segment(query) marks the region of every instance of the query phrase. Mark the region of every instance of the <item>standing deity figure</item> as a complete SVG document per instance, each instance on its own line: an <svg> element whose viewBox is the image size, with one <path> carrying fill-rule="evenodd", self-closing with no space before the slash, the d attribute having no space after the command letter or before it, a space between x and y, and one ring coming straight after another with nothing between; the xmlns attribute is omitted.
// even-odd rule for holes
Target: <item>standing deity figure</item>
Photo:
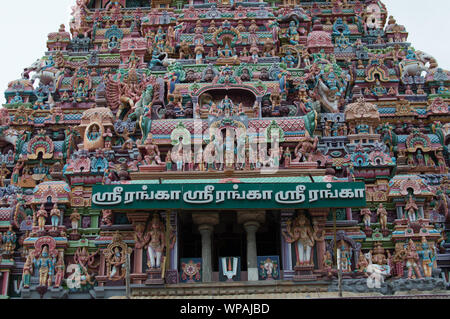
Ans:
<svg viewBox="0 0 450 319"><path fill-rule="evenodd" d="M406 255L405 257L406 261L406 265L408 268L408 279L422 278L418 264L419 258L419 256L416 250L416 248L415 244L411 238L406 249Z"/></svg>
<svg viewBox="0 0 450 319"><path fill-rule="evenodd" d="M406 255L406 251L403 245L403 243L399 242L397 244L396 242L394 254L392 258L392 260L394 268L394 273L396 276L396 278L402 278L404 274L405 259Z"/></svg>
<svg viewBox="0 0 450 319"><path fill-rule="evenodd" d="M158 214L154 214L151 224L150 236L150 240L148 246L148 251L149 267L159 269L161 268L161 262L162 256L165 246L165 239L162 222L161 222Z"/></svg>
<svg viewBox="0 0 450 319"><path fill-rule="evenodd" d="M410 195L407 203L405 207L406 215L407 219L411 222L416 222L417 220L418 207L415 202L412 195Z"/></svg>
<svg viewBox="0 0 450 319"><path fill-rule="evenodd" d="M150 238L150 234L149 233L145 234L145 224L143 223L138 223L135 228L135 232L134 236L135 242L135 247L136 249L140 249L145 248Z"/></svg>
<svg viewBox="0 0 450 319"><path fill-rule="evenodd" d="M328 251L327 250L324 254L323 261L323 267L326 272L328 277L332 277L332 269L333 263L331 253Z"/></svg>
<svg viewBox="0 0 450 319"><path fill-rule="evenodd" d="M174 146L174 147L171 153L171 159L176 165L177 172L178 171L183 171L185 165L184 160L186 156L184 154L184 150L182 142L180 141L178 145Z"/></svg>
<svg viewBox="0 0 450 319"><path fill-rule="evenodd" d="M388 214L382 203L380 203L378 208L377 211L377 215L379 218L379 222L382 230L386 230L387 228L387 214Z"/></svg>
<svg viewBox="0 0 450 319"><path fill-rule="evenodd" d="M365 255L360 250L357 266L357 268L359 272L366 273L369 263Z"/></svg>
<svg viewBox="0 0 450 319"><path fill-rule="evenodd" d="M430 246L426 238L427 237L422 237L421 244L422 250L417 252L421 258L422 262L422 266L425 278L426 277L432 277L432 272L434 264L434 262L436 258L434 251Z"/></svg>
<svg viewBox="0 0 450 319"><path fill-rule="evenodd" d="M78 231L78 223L81 218L80 214L79 214L77 209L75 208L70 216L71 223L72 227L73 233L77 233Z"/></svg>
<svg viewBox="0 0 450 319"><path fill-rule="evenodd" d="M35 267L39 272L39 286L51 286L53 271L54 264L52 259L49 255L48 246L44 245L41 253L39 257L34 259L34 263Z"/></svg>
<svg viewBox="0 0 450 319"><path fill-rule="evenodd" d="M48 214L45 208L44 204L42 204L36 215L38 219L38 223L39 231L45 231L45 227L46 219L48 216Z"/></svg>
<svg viewBox="0 0 450 319"><path fill-rule="evenodd" d="M27 256L26 261L23 267L23 274L22 276L23 288L28 288L30 287L31 277L33 273L33 255L34 251L31 251Z"/></svg>
<svg viewBox="0 0 450 319"><path fill-rule="evenodd" d="M15 249L17 237L15 232L13 231L13 227L14 226L10 225L8 231L4 234L2 239L3 243L3 254L6 255L11 255Z"/></svg>
<svg viewBox="0 0 450 319"><path fill-rule="evenodd" d="M417 165L420 166L425 166L425 161L424 156L421 150L419 149L418 148L416 155Z"/></svg>
<svg viewBox="0 0 450 319"><path fill-rule="evenodd" d="M352 254L350 250L345 243L344 240L341 240L340 242L340 246L338 249L340 252L340 266L343 272L350 272L352 263L351 262L351 258Z"/></svg>
<svg viewBox="0 0 450 319"><path fill-rule="evenodd" d="M287 221L287 229L282 233L287 243L296 243L295 250L297 259L296 266L309 265L313 264L311 257L311 252L317 238L311 226L310 226L306 217L304 214L299 214L292 224L291 220Z"/></svg>
<svg viewBox="0 0 450 319"><path fill-rule="evenodd" d="M202 64L203 58L203 56L205 52L204 46L201 44L197 44L195 47L194 52L195 54L196 64Z"/></svg>
<svg viewBox="0 0 450 319"><path fill-rule="evenodd" d="M120 248L117 246L113 248L113 253L110 257L109 262L110 267L111 265L111 270L109 278L112 279L117 275L120 277L121 269L125 267L125 257L122 255L123 253Z"/></svg>
<svg viewBox="0 0 450 319"><path fill-rule="evenodd" d="M365 208L361 210L360 215L363 216L363 221L366 228L370 228L371 224L371 217L372 213L370 209L369 208Z"/></svg>
<svg viewBox="0 0 450 319"><path fill-rule="evenodd" d="M55 278L54 287L57 288L61 286L62 281L64 277L64 273L65 269L64 259L63 252L60 252L58 256L58 259L55 265L55 273L56 271Z"/></svg>
<svg viewBox="0 0 450 319"><path fill-rule="evenodd" d="M20 155L19 159L13 169L11 180L11 185L17 185L19 181L20 173L20 172L24 166L25 161L22 155Z"/></svg>
<svg viewBox="0 0 450 319"><path fill-rule="evenodd" d="M283 154L284 162L284 167L287 168L290 166L291 160L291 152L289 148L290 147L287 147L284 152Z"/></svg>
<svg viewBox="0 0 450 319"><path fill-rule="evenodd" d="M53 207L53 208L50 213L52 226L52 230L56 231L59 225L60 215L61 217L61 212L58 208L57 204L55 203Z"/></svg>

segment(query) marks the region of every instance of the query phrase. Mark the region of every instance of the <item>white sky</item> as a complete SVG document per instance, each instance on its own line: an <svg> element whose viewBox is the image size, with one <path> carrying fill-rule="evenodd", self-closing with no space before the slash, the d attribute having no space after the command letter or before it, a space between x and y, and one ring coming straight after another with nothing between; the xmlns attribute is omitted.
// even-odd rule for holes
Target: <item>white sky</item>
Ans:
<svg viewBox="0 0 450 319"><path fill-rule="evenodd" d="M46 49L47 34L58 30L60 24L64 23L67 31L72 6L76 0L29 0L11 1L1 0L0 5L0 28L2 45L0 51L0 103L5 103L4 95L8 82L19 78L24 68L29 66L37 59L43 56ZM409 40L416 49L424 51L434 56L441 67L450 71L450 49L448 33L450 29L450 0L382 0L387 5L389 14L394 16L399 24L405 25L409 35Z"/></svg>

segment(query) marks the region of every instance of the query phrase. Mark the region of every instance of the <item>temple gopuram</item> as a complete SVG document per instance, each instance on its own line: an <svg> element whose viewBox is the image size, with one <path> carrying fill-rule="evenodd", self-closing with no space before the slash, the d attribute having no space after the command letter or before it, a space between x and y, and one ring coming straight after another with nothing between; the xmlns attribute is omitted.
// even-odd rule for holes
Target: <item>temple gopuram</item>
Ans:
<svg viewBox="0 0 450 319"><path fill-rule="evenodd" d="M129 295L136 298L232 297L285 298L300 293L378 293L386 296L413 291L444 295L449 285L450 259L450 176L449 172L450 114L450 72L440 68L437 59L408 42L408 31L390 15L381 0L268 0L238 2L234 0L76 0L68 31L63 24L48 36L46 53L9 84L5 92L6 102L0 110L0 270L1 298L41 298L98 299Z"/></svg>

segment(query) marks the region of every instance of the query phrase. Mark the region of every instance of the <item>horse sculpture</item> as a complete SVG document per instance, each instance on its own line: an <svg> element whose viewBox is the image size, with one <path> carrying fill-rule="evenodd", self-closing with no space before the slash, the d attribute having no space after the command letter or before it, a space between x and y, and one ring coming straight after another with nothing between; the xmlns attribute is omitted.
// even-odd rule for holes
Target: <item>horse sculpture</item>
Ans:
<svg viewBox="0 0 450 319"><path fill-rule="evenodd" d="M24 70L22 77L28 79L31 72L35 72L30 81L34 84L37 79L39 79L40 83L45 86L54 85L59 76L63 73L56 68L52 57L50 57L48 61L43 60L39 60L39 59L35 62L29 67Z"/></svg>

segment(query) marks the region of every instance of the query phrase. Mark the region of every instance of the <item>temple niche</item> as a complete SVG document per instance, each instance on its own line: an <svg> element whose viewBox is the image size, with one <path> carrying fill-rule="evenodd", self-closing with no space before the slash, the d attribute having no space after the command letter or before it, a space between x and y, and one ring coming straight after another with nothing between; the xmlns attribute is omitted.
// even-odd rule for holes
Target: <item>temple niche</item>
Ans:
<svg viewBox="0 0 450 319"><path fill-rule="evenodd" d="M105 134L108 130L110 133L113 128L113 116L109 109L103 108L95 108L84 112L82 120L83 124L81 124L79 129L80 133L83 137L83 149L90 151L97 149L103 149L105 146Z"/></svg>
<svg viewBox="0 0 450 319"><path fill-rule="evenodd" d="M295 294L337 296L340 288L346 293L395 295L444 294L449 282L449 140L450 73L432 55L408 42L408 29L393 17L381 1L286 1L124 0L76 0L69 25L57 25L46 39L47 51L8 83L0 116L0 297L87 299L126 296L149 298L222 296L280 298Z"/></svg>

